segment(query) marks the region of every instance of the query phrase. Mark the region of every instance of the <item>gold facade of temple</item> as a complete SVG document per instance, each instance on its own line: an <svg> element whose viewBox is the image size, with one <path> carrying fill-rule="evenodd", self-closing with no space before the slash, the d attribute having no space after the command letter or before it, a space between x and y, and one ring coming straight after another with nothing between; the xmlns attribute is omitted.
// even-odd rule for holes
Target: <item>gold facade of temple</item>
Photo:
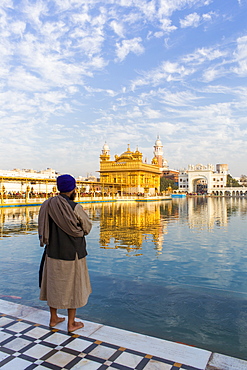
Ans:
<svg viewBox="0 0 247 370"><path fill-rule="evenodd" d="M127 151L120 155L121 156L116 155L114 160L110 160L110 153L108 145L106 143L103 148L102 153L100 156L100 180L101 184L112 184L114 187L114 191L122 194L131 193L148 193L152 196L160 192L160 170L158 162L155 157L152 161L152 164L143 163L143 155L138 149L135 151L131 151L128 145Z"/></svg>

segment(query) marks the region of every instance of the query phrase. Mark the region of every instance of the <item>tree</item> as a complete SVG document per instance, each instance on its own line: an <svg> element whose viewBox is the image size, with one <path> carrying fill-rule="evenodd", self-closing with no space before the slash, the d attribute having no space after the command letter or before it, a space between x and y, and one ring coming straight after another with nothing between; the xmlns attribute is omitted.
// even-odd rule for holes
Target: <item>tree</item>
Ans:
<svg viewBox="0 0 247 370"><path fill-rule="evenodd" d="M241 185L242 184L245 186L247 186L247 176L242 174L240 178Z"/></svg>
<svg viewBox="0 0 247 370"><path fill-rule="evenodd" d="M170 179L163 177L161 177L160 180L160 191L166 191L170 186L172 189L173 190L178 189L178 187L174 181Z"/></svg>
<svg viewBox="0 0 247 370"><path fill-rule="evenodd" d="M229 173L227 176L227 182L226 186L229 187L239 187L241 186L237 180L233 178Z"/></svg>

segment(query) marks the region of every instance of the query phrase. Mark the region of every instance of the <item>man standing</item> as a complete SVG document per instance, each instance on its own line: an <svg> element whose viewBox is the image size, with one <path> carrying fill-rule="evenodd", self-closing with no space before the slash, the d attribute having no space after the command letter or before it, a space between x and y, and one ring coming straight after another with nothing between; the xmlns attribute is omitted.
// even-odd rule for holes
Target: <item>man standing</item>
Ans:
<svg viewBox="0 0 247 370"><path fill-rule="evenodd" d="M39 237L41 246L46 246L43 259L44 263L40 270L41 275L40 282L40 300L45 300L50 308L50 328L65 320L57 316L57 309L68 309L68 331L71 332L85 326L82 322L75 321L76 309L87 304L88 298L91 292L91 286L86 261L87 254L85 236L90 232L92 225L87 214L80 204L74 202L76 195L76 181L71 175L62 175L57 178L57 187L60 194L54 197L47 199L42 205L39 212L38 227Z"/></svg>

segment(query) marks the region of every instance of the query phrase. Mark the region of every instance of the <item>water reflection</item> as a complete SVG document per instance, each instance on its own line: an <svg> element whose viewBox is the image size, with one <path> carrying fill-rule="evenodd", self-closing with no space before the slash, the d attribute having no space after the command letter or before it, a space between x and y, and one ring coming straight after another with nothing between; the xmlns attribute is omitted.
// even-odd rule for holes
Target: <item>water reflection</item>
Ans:
<svg viewBox="0 0 247 370"><path fill-rule="evenodd" d="M0 208L0 238L13 236L14 235L31 233L36 232L37 228L38 214L40 207L11 207L7 208Z"/></svg>
<svg viewBox="0 0 247 370"><path fill-rule="evenodd" d="M121 248L125 249L129 252L134 251L141 251L144 240L151 239L157 251L161 251L162 249L164 235L167 233L166 222L161 223L161 207L163 208L162 204L156 202L151 204L139 203L116 203L112 205L107 204L103 205L100 220L100 231L99 242L102 248ZM114 246L111 247L111 239L113 239ZM165 207L169 207L168 203Z"/></svg>
<svg viewBox="0 0 247 370"><path fill-rule="evenodd" d="M142 203L130 202L121 203L83 204L83 208L89 213L90 217L93 221L98 221L100 229L99 242L100 246L105 249L118 248L124 248L127 252L140 251L144 241L149 240L153 243L157 253L161 253L163 246L165 236L168 232L168 224L178 220L182 223L187 223L190 229L211 231L216 227L227 227L230 217L238 215L243 216L247 214L247 203L246 199L236 198L217 198L195 197L186 199L175 199L171 201ZM23 233L31 233L36 232L38 219L39 206L35 207L20 207L0 208L0 238Z"/></svg>
<svg viewBox="0 0 247 370"><path fill-rule="evenodd" d="M229 199L225 198L213 198L198 197L194 198L188 198L188 200L183 203L180 203L180 211L179 215L182 221L185 217L190 229L201 229L213 230L217 226L223 227L227 226L228 222L228 211L227 213L228 205L231 209Z"/></svg>

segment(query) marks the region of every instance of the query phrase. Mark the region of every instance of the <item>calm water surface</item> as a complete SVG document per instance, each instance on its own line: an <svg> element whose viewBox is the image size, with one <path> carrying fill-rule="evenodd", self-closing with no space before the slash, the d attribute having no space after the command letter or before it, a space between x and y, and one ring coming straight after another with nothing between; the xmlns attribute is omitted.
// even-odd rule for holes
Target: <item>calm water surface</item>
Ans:
<svg viewBox="0 0 247 370"><path fill-rule="evenodd" d="M88 252L88 264L93 290L88 305L78 310L78 317L170 340L177 341L237 357L247 360L247 259L246 246L247 224L247 199L202 198L201 197L169 201L144 203L107 203L99 205L83 205L93 222L93 230L87 238ZM39 301L38 271L42 250L39 246L37 234L37 219L39 207L0 209L0 248L1 252L0 269L1 286L0 291L0 298L35 307L46 309L46 303Z"/></svg>

